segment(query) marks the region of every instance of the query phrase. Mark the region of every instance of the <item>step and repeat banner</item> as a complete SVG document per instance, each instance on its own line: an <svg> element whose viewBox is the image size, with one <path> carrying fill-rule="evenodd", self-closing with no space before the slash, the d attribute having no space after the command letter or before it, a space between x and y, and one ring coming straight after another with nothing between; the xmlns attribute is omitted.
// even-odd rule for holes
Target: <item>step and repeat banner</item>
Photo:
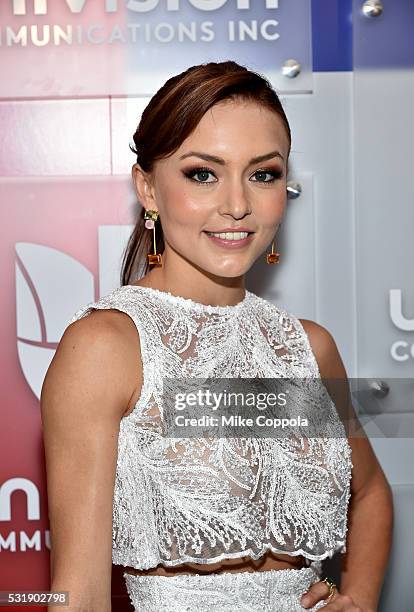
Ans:
<svg viewBox="0 0 414 612"><path fill-rule="evenodd" d="M233 59L266 75L280 92L312 92L311 4L302 0L277 1L221 0L2 0L0 7L0 90L0 174L2 245L2 370L3 374L0 439L0 590L40 590L49 588L50 539L39 401L43 379L65 327L76 308L110 291L117 284L122 249L131 230L138 205L131 186L130 169L135 160L128 147L140 116L151 95L171 76L196 63ZM119 574L114 567L113 590L113 610L131 610Z"/></svg>
<svg viewBox="0 0 414 612"><path fill-rule="evenodd" d="M29 97L135 95L152 95L169 77L184 70L190 65L210 61L221 61L229 58L265 73L279 91L310 91L312 86L311 31L311 3L301 0L235 0L64 0L17 0L2 4L0 70L8 76L0 84L0 95L9 98ZM284 76L292 68L288 62L293 59L301 64L300 74L294 79Z"/></svg>

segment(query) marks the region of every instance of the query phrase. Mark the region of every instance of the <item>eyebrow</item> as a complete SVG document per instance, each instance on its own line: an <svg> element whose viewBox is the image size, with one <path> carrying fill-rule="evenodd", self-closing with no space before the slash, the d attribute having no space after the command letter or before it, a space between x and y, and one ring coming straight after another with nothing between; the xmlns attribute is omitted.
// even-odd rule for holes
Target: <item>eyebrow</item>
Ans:
<svg viewBox="0 0 414 612"><path fill-rule="evenodd" d="M195 156L208 161L223 165L225 165L225 160L219 157L203 152L192 151L183 155L179 159L181 160L191 156ZM276 150L253 158L249 161L249 165L257 163L270 159L274 157L280 157L284 162L284 158L278 150Z"/></svg>

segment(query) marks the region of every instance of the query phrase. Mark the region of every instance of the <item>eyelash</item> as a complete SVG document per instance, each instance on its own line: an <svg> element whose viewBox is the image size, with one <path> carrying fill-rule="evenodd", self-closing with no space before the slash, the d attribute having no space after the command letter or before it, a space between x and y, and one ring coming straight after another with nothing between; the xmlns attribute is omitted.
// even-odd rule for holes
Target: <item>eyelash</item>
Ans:
<svg viewBox="0 0 414 612"><path fill-rule="evenodd" d="M206 172L215 175L213 171L209 168L205 167L195 167L188 171L183 172L185 177L191 181L200 185L209 185L213 183L209 181L198 181L193 178L195 175L201 172ZM275 170L263 168L256 171L254 174L260 173L269 174L273 176L272 180L264 181L252 181L255 182L267 184L273 184L275 181L283 176L283 172L279 170Z"/></svg>

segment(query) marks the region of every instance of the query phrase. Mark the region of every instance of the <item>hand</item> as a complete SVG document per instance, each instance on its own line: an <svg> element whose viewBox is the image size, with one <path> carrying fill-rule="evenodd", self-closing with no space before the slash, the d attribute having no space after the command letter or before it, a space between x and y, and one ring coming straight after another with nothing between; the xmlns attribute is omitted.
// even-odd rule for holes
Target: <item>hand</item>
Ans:
<svg viewBox="0 0 414 612"><path fill-rule="evenodd" d="M342 595L335 588L335 594L325 603L327 604L317 609L326 612L364 612L354 601L349 595ZM301 599L301 605L305 608L309 608L315 605L322 600L327 600L329 593L329 588L326 583L322 581L318 581L312 585L306 593L304 593Z"/></svg>

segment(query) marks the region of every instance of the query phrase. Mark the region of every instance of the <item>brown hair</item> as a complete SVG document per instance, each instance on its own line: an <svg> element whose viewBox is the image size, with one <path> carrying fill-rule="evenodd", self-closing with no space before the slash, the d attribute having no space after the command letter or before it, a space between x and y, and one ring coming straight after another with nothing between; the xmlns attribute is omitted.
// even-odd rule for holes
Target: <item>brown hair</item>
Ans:
<svg viewBox="0 0 414 612"><path fill-rule="evenodd" d="M213 62L193 66L181 73L168 79L152 98L144 110L133 138L136 147L129 147L137 156L137 162L144 171L150 173L156 161L173 154L193 131L207 111L215 104L226 99L242 99L260 104L278 114L284 122L289 140L289 150L291 143L291 133L288 121L278 96L268 80L261 75L233 61ZM146 229L144 223L144 207L130 237L124 253L121 270L121 286L125 285L146 275L148 271L147 253L152 252L153 232ZM156 223L156 251L161 254L164 249L164 241L161 223L159 218Z"/></svg>

